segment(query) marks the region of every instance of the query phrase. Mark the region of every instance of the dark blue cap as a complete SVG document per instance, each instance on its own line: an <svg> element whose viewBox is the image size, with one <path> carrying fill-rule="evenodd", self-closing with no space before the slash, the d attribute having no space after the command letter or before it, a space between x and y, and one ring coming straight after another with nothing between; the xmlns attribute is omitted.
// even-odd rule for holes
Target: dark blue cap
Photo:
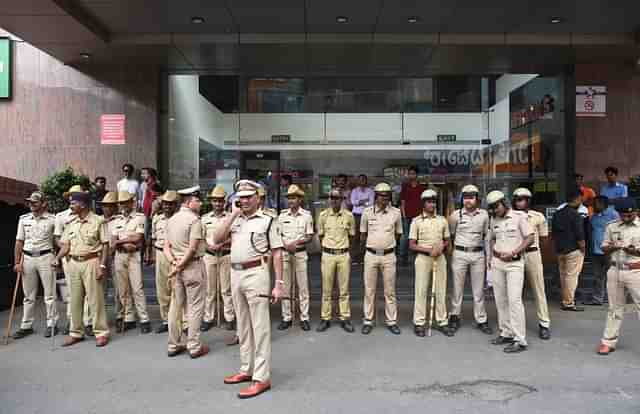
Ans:
<svg viewBox="0 0 640 414"><path fill-rule="evenodd" d="M616 200L615 205L615 209L620 213L627 213L635 211L636 207L636 204L635 199L627 197L628 198L624 198Z"/></svg>

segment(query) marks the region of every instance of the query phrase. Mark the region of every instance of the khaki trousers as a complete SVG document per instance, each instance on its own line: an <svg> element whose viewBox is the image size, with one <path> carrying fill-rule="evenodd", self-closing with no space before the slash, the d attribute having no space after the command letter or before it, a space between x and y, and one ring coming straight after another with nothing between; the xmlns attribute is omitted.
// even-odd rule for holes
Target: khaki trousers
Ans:
<svg viewBox="0 0 640 414"><path fill-rule="evenodd" d="M271 285L268 265L263 261L262 265L251 269L241 270L231 270L231 281L233 302L236 310L237 326L240 348L240 373L252 376L253 381L265 382L270 380L271 344L270 299L258 295L269 295Z"/></svg>
<svg viewBox="0 0 640 414"><path fill-rule="evenodd" d="M377 279L379 270L382 272L385 303L385 324L389 326L397 324L396 274L396 263L397 259L395 253L392 253L382 256L375 255L368 251L364 258L364 287L365 291L364 298L364 324L373 324L375 316Z"/></svg>
<svg viewBox="0 0 640 414"><path fill-rule="evenodd" d="M140 323L149 322L149 318L146 308L146 300L143 288L141 261L141 257L140 252L127 253L117 252L115 255L115 270L121 303L123 302L125 321L133 321L133 311L131 307L131 297L133 300Z"/></svg>
<svg viewBox="0 0 640 414"><path fill-rule="evenodd" d="M163 251L159 250L154 247L156 251L155 262L155 271L156 293L159 305L161 318L164 324L168 323L168 316L171 299L171 291L168 285L168 275L170 271L170 264Z"/></svg>
<svg viewBox="0 0 640 414"><path fill-rule="evenodd" d="M640 270L618 270L614 267L610 267L607 273L607 285L609 305L607 316L605 329L603 334L602 343L610 347L615 348L618 341L624 316L626 304L626 291L628 291L637 308L640 307Z"/></svg>
<svg viewBox="0 0 640 414"><path fill-rule="evenodd" d="M343 321L351 319L350 298L350 293L349 289L351 260L348 253L337 255L329 254L323 252L321 260L322 286L322 294L321 319L329 321L332 319L332 299L334 282L337 276L338 281L339 299L339 319Z"/></svg>
<svg viewBox="0 0 640 414"><path fill-rule="evenodd" d="M67 305L66 314L70 327L73 323L72 318L72 311L70 297L71 299L71 280L69 276L69 265L70 259L62 258L62 264L63 272L65 276L65 285L63 301ZM89 306L89 302L86 297L83 307L83 322L84 326L92 325L92 319L91 310Z"/></svg>
<svg viewBox="0 0 640 414"><path fill-rule="evenodd" d="M526 332L525 311L522 298L524 279L524 260L505 262L495 257L492 262L492 278L495 300L498 316L498 324L500 335L507 338L513 338L517 343L526 346Z"/></svg>
<svg viewBox="0 0 640 414"><path fill-rule="evenodd" d="M450 302L450 315L460 316L462 312L462 308L465 280L468 272L470 276L473 295L473 306L474 318L477 323L483 323L487 322L487 315L484 302L485 265L485 257L483 252L465 252L453 249L452 258L453 286Z"/></svg>
<svg viewBox="0 0 640 414"><path fill-rule="evenodd" d="M429 317L427 309L427 305L432 289L431 283L434 283L435 295L435 320L438 326L446 326L448 322L446 302L447 274L447 264L445 256L441 255L435 259L429 256L422 254L417 254L415 262L415 292L414 315L413 319L415 326L425 326ZM433 271L434 262L436 263L437 268L437 272L434 276Z"/></svg>
<svg viewBox="0 0 640 414"><path fill-rule="evenodd" d="M309 297L308 274L307 270L308 256L306 250L292 254L287 252L283 254L283 275L285 295L290 297L299 301L300 321L309 321ZM282 301L282 321L292 321L292 313L291 306L293 301ZM298 298L294 298L292 287L292 282L295 275L295 282L298 293Z"/></svg>
<svg viewBox="0 0 640 414"><path fill-rule="evenodd" d="M95 258L82 262L71 260L67 263L71 285L70 303L72 312L70 334L71 336L80 338L84 336L84 331L82 322L85 299L89 304L89 308L93 310L93 331L96 337L101 337L109 335L106 312L104 292L104 279L97 281L96 276L98 275L100 262L99 258Z"/></svg>
<svg viewBox="0 0 640 414"><path fill-rule="evenodd" d="M58 317L55 299L56 301L56 277L51 265L54 255L50 253L39 257L33 257L24 255L22 285L24 295L23 304L23 316L21 324L21 329L31 329L33 324L38 290L39 286L38 281L42 283L44 291L44 301L46 309L46 326L49 327L55 326Z"/></svg>
<svg viewBox="0 0 640 414"><path fill-rule="evenodd" d="M218 295L218 279L221 292L223 306L223 310L224 320L228 322L235 320L235 316L231 294L230 263L230 255L222 256L219 258L205 253L204 259L207 275L207 285L204 317L204 321L209 322L216 320L216 298Z"/></svg>
<svg viewBox="0 0 640 414"><path fill-rule="evenodd" d="M525 276L533 293L535 300L537 313L537 317L541 327L550 328L550 320L545 290L544 277L544 271L542 259L539 249L538 251L528 252L524 254L525 262Z"/></svg>
<svg viewBox="0 0 640 414"><path fill-rule="evenodd" d="M582 269L584 261L584 256L580 250L576 250L564 255L558 255L559 272L562 295L562 305L567 306L575 306L575 292L578 285L578 278Z"/></svg>
<svg viewBox="0 0 640 414"><path fill-rule="evenodd" d="M202 259L194 259L183 270L175 276L168 316L168 350L171 352L185 346L191 354L198 352L201 346L200 337L200 327L204 311L205 295L205 284L206 272L204 263ZM186 339L183 333L183 313L186 317L188 327Z"/></svg>

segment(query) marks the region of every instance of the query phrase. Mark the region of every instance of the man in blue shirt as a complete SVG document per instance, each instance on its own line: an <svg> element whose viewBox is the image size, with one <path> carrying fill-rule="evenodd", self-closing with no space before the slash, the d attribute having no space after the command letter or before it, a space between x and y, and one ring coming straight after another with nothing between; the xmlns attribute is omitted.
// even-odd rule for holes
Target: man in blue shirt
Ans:
<svg viewBox="0 0 640 414"><path fill-rule="evenodd" d="M619 219L620 217L613 207L609 205L607 197L602 195L595 198L593 203L594 213L590 220L591 231L592 235L591 240L591 248L593 268L593 283L592 296L590 301L583 303L586 305L594 305L599 306L604 303L607 297L606 289L607 277L607 271L609 266L608 257L603 251L601 246L604 240L607 225Z"/></svg>
<svg viewBox="0 0 640 414"><path fill-rule="evenodd" d="M621 183L617 182L618 173L618 169L614 167L610 166L605 169L605 175L607 180L607 184L601 187L600 195L606 196L609 200L611 202L616 199L620 198L624 198L628 197L628 189L626 185Z"/></svg>

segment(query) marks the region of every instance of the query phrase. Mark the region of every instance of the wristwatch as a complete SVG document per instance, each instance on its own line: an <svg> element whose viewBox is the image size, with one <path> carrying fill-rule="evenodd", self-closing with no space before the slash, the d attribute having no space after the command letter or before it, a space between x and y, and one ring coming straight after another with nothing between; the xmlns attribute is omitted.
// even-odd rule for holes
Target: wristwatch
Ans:
<svg viewBox="0 0 640 414"><path fill-rule="evenodd" d="M100 264L100 268L105 269L107 269L107 266L103 264Z"/></svg>

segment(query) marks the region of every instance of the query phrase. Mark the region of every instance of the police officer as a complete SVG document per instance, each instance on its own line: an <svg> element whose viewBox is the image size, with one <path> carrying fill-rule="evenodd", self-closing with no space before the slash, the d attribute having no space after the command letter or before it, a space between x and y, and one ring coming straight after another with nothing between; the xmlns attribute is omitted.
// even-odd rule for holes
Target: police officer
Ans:
<svg viewBox="0 0 640 414"><path fill-rule="evenodd" d="M349 287L351 262L349 250L355 234L355 220L352 213L342 207L343 199L343 194L339 189L335 188L329 192L330 208L321 211L318 222L318 233L322 248L321 268L322 276L322 294L321 321L316 331L321 332L326 331L330 326L330 322L332 318L332 297L334 282L337 275L339 295L339 317L343 329L351 334L354 330L351 320L350 300Z"/></svg>
<svg viewBox="0 0 640 414"><path fill-rule="evenodd" d="M450 238L449 226L445 217L438 215L436 210L438 195L434 189L427 189L420 195L423 203L423 210L422 214L414 218L410 226L409 235L409 248L417 253L415 261L415 279L414 331L418 337L424 337L428 317L427 310L427 303L430 290L435 293L435 298L431 298L432 304L435 299L435 327L447 337L454 336L455 331L448 326L446 299L447 279L447 263L444 253ZM434 265L437 271L434 273Z"/></svg>
<svg viewBox="0 0 640 414"><path fill-rule="evenodd" d="M108 239L103 218L93 213L89 208L91 201L90 194L85 192L71 194L70 208L76 216L71 222L67 224L60 240L61 248L51 265L57 267L62 257L68 257L67 269L71 288L71 306L72 312L70 333L65 339L62 346L70 346L85 339L82 323L84 302L86 297L93 314L93 332L96 337L96 346L101 347L108 343L109 337L104 296L104 282L108 267L109 253Z"/></svg>
<svg viewBox="0 0 640 414"><path fill-rule="evenodd" d="M257 396L271 388L270 370L271 358L271 331L269 309L269 296L272 303L276 303L283 295L282 262L282 242L278 222L258 209L257 183L249 180L240 180L235 187L239 200L239 207L234 205L231 215L225 219L215 235L215 243L221 243L231 237L231 277L233 301L237 315L237 330L239 337L241 366L239 372L224 379L225 384L237 384L245 382L253 382L250 386L239 391L238 397L243 399ZM265 253L272 251L275 274L275 286L269 295L271 281Z"/></svg>
<svg viewBox="0 0 640 414"><path fill-rule="evenodd" d="M170 263L163 251L166 238L166 230L168 221L175 213L178 195L176 191L167 190L161 197L161 213L154 216L152 220L151 239L155 255L149 255L149 257L154 257L155 267L155 276L157 300L159 304L162 323L156 328L155 333L161 333L168 332L168 316L171 297L171 292L168 285L168 275L170 271Z"/></svg>
<svg viewBox="0 0 640 414"><path fill-rule="evenodd" d="M277 218L278 214L276 210L272 208L267 207L266 204L266 192L263 186L261 184L258 188L257 192L259 197L259 206L258 208L264 212L268 216L273 218Z"/></svg>
<svg viewBox="0 0 640 414"><path fill-rule="evenodd" d="M133 299L140 323L140 329L143 334L151 332L151 326L146 307L146 300L143 288L141 257L140 251L144 243L145 225L145 214L134 212L135 200L134 194L126 192L118 192L118 201L121 215L114 224L114 229L111 235L112 240L111 244L115 252L115 269L121 301L124 305L124 330L135 328L135 322L131 301L127 300L130 295Z"/></svg>
<svg viewBox="0 0 640 414"><path fill-rule="evenodd" d="M168 322L168 357L174 357L188 350L192 359L198 358L205 355L209 352L209 347L200 341L200 326L204 312L206 271L203 259L205 249L204 236L201 219L199 215L202 203L200 199L200 187L198 186L177 191L181 198L181 209L169 219L166 226L166 238L163 252L173 268L168 276L169 284L172 288L172 297L169 309ZM186 339L182 327L182 309L186 309L188 327Z"/></svg>
<svg viewBox="0 0 640 414"><path fill-rule="evenodd" d="M300 320L300 326L305 331L310 331L309 314L309 291L307 269L308 257L306 249L306 244L311 241L314 232L313 219L310 212L302 208L305 194L303 190L294 183L287 188L287 201L288 208L281 213L278 219L284 247L283 258L283 270L284 284L283 288L285 292L291 292L292 301L282 301L282 320L277 329L286 331L292 324L292 313L291 309L295 304L294 300L299 300ZM294 297L292 285L297 285L298 297Z"/></svg>
<svg viewBox="0 0 640 414"><path fill-rule="evenodd" d="M402 224L402 219L400 210L390 205L392 190L388 183L378 183L374 189L375 197L375 202L373 206L365 208L361 218L360 229L361 235L360 240L367 246L364 261L364 285L365 289L364 304L364 321L362 333L366 335L370 333L373 327L375 311L375 300L378 271L382 272L383 276L385 303L385 322L390 332L397 335L401 333L397 323L396 272L396 262L395 247L403 233Z"/></svg>
<svg viewBox="0 0 640 414"><path fill-rule="evenodd" d="M484 302L484 289L486 265L485 256L485 238L488 232L489 217L486 211L479 208L480 201L478 188L473 185L465 185L462 190L462 199L463 205L460 209L453 212L449 217L450 232L454 241L452 258L453 284L453 291L451 296L449 326L455 331L459 330L466 274L470 274L473 296L473 308L476 327L489 336L493 332L487 321L487 315Z"/></svg>
<svg viewBox="0 0 640 414"><path fill-rule="evenodd" d="M213 209L210 213L203 215L202 220L207 248L204 258L207 273L206 296L204 320L201 326L201 331L206 331L215 325L217 316L216 298L222 296L225 328L229 330L235 330L235 316L231 294L230 267L230 239L226 240L221 243L215 243L214 239L215 233L224 220L231 214L224 210L226 196L226 192L222 186L216 186L210 193L208 197L212 204ZM217 290L220 285L220 292Z"/></svg>
<svg viewBox="0 0 640 414"><path fill-rule="evenodd" d="M529 208L532 196L531 192L525 188L517 188L513 194L513 206L515 210L520 211L527 214L528 222L534 233L534 241L532 245L527 248L524 254L525 264L525 275L533 292L535 298L539 328L539 337L544 340L550 339L550 321L545 290L543 264L540 249L540 239L548 237L548 228L546 219L544 215L536 211Z"/></svg>
<svg viewBox="0 0 640 414"><path fill-rule="evenodd" d="M636 307L640 306L640 224L634 211L636 207L635 199L630 198L616 199L616 209L620 215L620 219L608 225L605 231L605 238L602 245L603 251L611 257L610 267L607 273L607 283L609 307L608 309L605 329L597 353L601 355L606 355L615 351L620 333L625 311L627 293L628 291Z"/></svg>
<svg viewBox="0 0 640 414"><path fill-rule="evenodd" d="M534 232L528 222L526 214L511 209L507 206L504 193L497 191L493 191L487 195L488 210L492 217L490 244L492 256L488 261L498 315L499 336L490 341L495 345L507 345L503 351L507 353L517 353L526 350L527 346L526 338L525 311L522 299L522 292L524 281L524 263L523 256L526 250L534 242Z"/></svg>
<svg viewBox="0 0 640 414"><path fill-rule="evenodd" d="M38 290L38 280L42 283L44 290L44 300L46 308L46 327L44 337L58 334L56 324L58 317L56 305L56 277L51 265L53 257L55 216L47 212L47 202L42 192L34 192L26 200L31 212L21 216L18 223L15 248L15 272L23 274L22 285L24 295L23 304L23 316L20 328L14 333L13 338L17 340L33 333L34 313Z"/></svg>

